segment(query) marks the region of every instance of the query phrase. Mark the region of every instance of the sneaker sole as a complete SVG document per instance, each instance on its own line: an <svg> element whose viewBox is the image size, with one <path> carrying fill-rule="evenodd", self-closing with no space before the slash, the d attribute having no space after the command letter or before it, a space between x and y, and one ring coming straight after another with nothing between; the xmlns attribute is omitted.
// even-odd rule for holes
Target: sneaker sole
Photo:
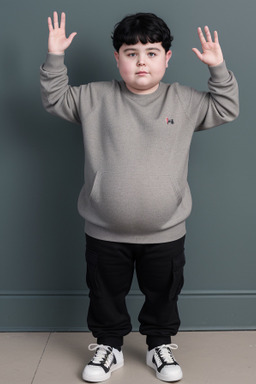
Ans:
<svg viewBox="0 0 256 384"><path fill-rule="evenodd" d="M116 364L111 367L109 372L107 373L101 374L103 375L96 377L90 377L88 374L87 376L83 375L83 380L89 382L95 383L100 382L107 380L111 377L111 373L124 366L124 362L120 362L119 364Z"/></svg>
<svg viewBox="0 0 256 384"><path fill-rule="evenodd" d="M149 361L147 361L147 365L151 368L155 370L156 374L156 376L159 380L169 382L175 382L180 381L183 377L182 371L179 375L172 376L166 377L168 376L163 375L157 371L157 368L153 362Z"/></svg>

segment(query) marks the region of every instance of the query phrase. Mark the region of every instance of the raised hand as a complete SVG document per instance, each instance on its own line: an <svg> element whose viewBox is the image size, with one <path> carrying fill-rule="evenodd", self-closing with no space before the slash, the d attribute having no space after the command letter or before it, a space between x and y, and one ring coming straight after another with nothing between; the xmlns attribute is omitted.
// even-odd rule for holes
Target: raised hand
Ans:
<svg viewBox="0 0 256 384"><path fill-rule="evenodd" d="M206 39L200 27L198 29L198 34L202 47L202 53L196 48L191 49L193 50L193 51L201 61L209 66L215 66L221 64L223 61L223 56L221 48L218 39L218 35L217 31L214 31L214 41L212 41L212 39L211 34L209 29L206 25L205 28L205 33Z"/></svg>
<svg viewBox="0 0 256 384"><path fill-rule="evenodd" d="M65 25L66 21L66 17L64 12L62 12L60 26L59 25L57 12L53 12L53 25L51 17L48 17L49 38L48 39L48 52L58 54L63 54L65 50L69 47L73 39L77 33L75 32L71 33L68 38L66 38Z"/></svg>

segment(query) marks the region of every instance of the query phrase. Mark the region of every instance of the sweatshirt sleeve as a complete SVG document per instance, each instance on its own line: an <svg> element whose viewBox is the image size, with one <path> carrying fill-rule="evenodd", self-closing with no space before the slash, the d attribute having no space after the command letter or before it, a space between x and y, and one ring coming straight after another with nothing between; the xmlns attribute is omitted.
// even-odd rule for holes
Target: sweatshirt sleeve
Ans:
<svg viewBox="0 0 256 384"><path fill-rule="evenodd" d="M193 117L193 123L195 127L195 131L205 130L222 124L230 122L237 118L239 114L239 94L237 81L233 73L227 69L225 61L221 64L214 67L209 67L210 74L211 76L208 82L208 92L199 92L193 89L189 90L186 96L185 108L190 117Z"/></svg>
<svg viewBox="0 0 256 384"><path fill-rule="evenodd" d="M42 103L45 109L50 113L66 119L66 120L80 124L79 105L81 87L72 87L69 85L69 81L67 73L67 69L64 63L64 55L48 54L45 63L40 68L40 79Z"/></svg>

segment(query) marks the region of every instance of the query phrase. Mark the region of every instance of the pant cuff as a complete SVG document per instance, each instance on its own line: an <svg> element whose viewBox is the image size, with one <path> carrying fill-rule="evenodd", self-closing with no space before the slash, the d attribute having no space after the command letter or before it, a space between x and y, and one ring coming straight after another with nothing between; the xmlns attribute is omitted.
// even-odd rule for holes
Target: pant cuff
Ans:
<svg viewBox="0 0 256 384"><path fill-rule="evenodd" d="M97 339L97 343L100 344L106 345L116 349L121 348L121 347L123 344L123 337L101 337Z"/></svg>
<svg viewBox="0 0 256 384"><path fill-rule="evenodd" d="M148 344L148 349L150 350L164 344L170 344L171 342L171 336L147 336L146 340L147 346Z"/></svg>

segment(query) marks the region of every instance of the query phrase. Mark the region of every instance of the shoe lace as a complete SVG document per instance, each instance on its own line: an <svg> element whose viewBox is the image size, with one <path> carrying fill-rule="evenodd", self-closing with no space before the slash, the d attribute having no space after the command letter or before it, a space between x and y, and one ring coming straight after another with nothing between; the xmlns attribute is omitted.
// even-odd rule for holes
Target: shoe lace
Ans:
<svg viewBox="0 0 256 384"><path fill-rule="evenodd" d="M96 352L94 356L91 361L92 364L98 365L102 364L108 368L109 368L111 364L113 359L112 348L109 346L94 344L90 344L87 349L91 351L96 350Z"/></svg>
<svg viewBox="0 0 256 384"><path fill-rule="evenodd" d="M172 351L178 349L178 346L175 344L170 344L166 345L164 344L157 348L157 352L156 357L159 362L160 362L160 360L159 356L161 357L163 361L167 364L175 364L176 362L173 356Z"/></svg>

